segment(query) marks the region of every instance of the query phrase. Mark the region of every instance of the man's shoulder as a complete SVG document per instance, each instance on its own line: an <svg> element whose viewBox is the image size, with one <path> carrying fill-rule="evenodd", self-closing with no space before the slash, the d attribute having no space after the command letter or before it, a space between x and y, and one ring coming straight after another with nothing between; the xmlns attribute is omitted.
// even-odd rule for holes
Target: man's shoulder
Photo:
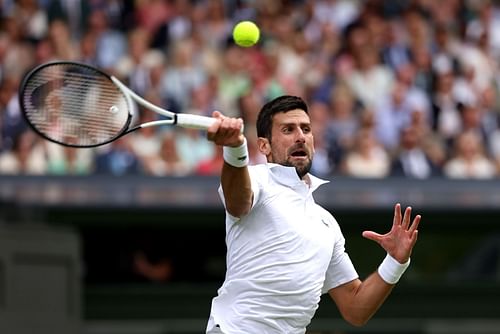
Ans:
<svg viewBox="0 0 500 334"><path fill-rule="evenodd" d="M257 164L255 165L250 165L249 164L248 169L251 179L260 183L263 182L268 179L269 174L270 172L268 167L267 164Z"/></svg>
<svg viewBox="0 0 500 334"><path fill-rule="evenodd" d="M249 172L255 174L267 174L269 173L269 169L267 165L268 164L262 163L261 164L249 165L248 168Z"/></svg>

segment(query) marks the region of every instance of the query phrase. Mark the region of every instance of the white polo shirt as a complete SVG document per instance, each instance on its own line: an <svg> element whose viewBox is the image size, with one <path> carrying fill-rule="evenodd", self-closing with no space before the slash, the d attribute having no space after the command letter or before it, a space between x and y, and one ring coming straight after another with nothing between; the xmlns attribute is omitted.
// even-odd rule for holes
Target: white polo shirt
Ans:
<svg viewBox="0 0 500 334"><path fill-rule="evenodd" d="M309 174L311 187L299 178L294 168L269 163L249 167L254 197L251 211L245 216L238 219L226 213L227 270L225 280L212 302L211 312L206 333L236 333L253 334L280 333L295 334L304 333L318 306L321 294L326 292L330 289L358 278L358 275L344 248L345 240L337 222L330 213L315 203L312 192L326 182ZM224 203L223 190L219 188L220 195Z"/></svg>

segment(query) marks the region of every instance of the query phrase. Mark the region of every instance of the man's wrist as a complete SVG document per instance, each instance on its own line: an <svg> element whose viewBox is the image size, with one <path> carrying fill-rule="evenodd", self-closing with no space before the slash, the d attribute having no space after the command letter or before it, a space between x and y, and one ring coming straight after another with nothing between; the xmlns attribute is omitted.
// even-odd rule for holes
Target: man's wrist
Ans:
<svg viewBox="0 0 500 334"><path fill-rule="evenodd" d="M410 263L410 258L406 263L402 264L392 257L391 255L387 254L385 258L380 265L378 269L378 273L385 282L389 284L396 284L399 280L408 267Z"/></svg>
<svg viewBox="0 0 500 334"><path fill-rule="evenodd" d="M249 156L246 138L245 137L243 143L239 146L235 147L223 146L223 157L225 162L232 166L240 168L248 165L249 161Z"/></svg>

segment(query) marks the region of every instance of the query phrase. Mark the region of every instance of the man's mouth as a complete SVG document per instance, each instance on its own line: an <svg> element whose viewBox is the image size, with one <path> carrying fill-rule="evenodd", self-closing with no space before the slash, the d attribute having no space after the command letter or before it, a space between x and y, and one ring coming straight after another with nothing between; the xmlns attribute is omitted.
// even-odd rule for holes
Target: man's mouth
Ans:
<svg viewBox="0 0 500 334"><path fill-rule="evenodd" d="M296 158L304 158L308 156L306 150L302 149L296 149L291 152L290 156Z"/></svg>

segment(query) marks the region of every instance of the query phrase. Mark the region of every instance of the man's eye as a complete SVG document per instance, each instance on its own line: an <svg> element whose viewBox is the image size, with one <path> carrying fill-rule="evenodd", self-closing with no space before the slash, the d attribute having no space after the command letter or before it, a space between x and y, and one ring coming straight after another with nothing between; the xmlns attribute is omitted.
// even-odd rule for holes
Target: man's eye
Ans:
<svg viewBox="0 0 500 334"><path fill-rule="evenodd" d="M302 131L305 133L310 133L311 131L311 127L303 127Z"/></svg>

